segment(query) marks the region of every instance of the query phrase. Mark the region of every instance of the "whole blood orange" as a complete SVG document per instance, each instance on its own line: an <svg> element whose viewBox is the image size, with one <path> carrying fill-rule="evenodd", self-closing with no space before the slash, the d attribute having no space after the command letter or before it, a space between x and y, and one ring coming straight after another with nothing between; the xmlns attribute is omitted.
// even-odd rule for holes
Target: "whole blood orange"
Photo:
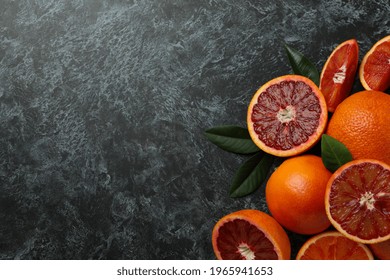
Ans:
<svg viewBox="0 0 390 280"><path fill-rule="evenodd" d="M389 240L382 242L373 244L369 244L369 246L374 255L379 259L384 260L390 260L390 238Z"/></svg>
<svg viewBox="0 0 390 280"><path fill-rule="evenodd" d="M328 111L333 112L340 103L350 94L355 77L358 64L358 54L359 50L357 41L355 39L351 39L342 43L335 48L327 60L322 70L320 78L320 89L324 96L327 104Z"/></svg>
<svg viewBox="0 0 390 280"><path fill-rule="evenodd" d="M327 217L324 203L325 191L328 180L331 176L331 172L326 169L320 157L312 155L300 155L302 156L293 157L286 160L272 173L266 185L266 201L269 209L273 217L283 226L291 231L301 234L315 234L321 232L330 226L330 222Z"/></svg>
<svg viewBox="0 0 390 280"><path fill-rule="evenodd" d="M360 159L367 158L380 160L390 164L390 96L382 92L374 91L361 91L350 96L341 103L337 108L329 122L327 134L335 138L346 145L350 151L354 159Z"/></svg>
<svg viewBox="0 0 390 280"><path fill-rule="evenodd" d="M347 237L357 242L366 243L377 243L390 239L390 166L382 162L374 160L354 160L340 167L332 176L329 180L326 191L325 200L326 211L330 221L336 229Z"/></svg>
<svg viewBox="0 0 390 280"><path fill-rule="evenodd" d="M373 258L372 253L366 245L353 241L347 238L340 233L336 231L328 231L314 236L304 243L304 244L299 251L296 258L298 260L372 260Z"/></svg>
<svg viewBox="0 0 390 280"><path fill-rule="evenodd" d="M265 213L258 210L250 209L246 209L231 213L221 218L214 227L212 234L212 241L213 249L217 259L245 260L264 259L262 260L281 259L290 259L291 247L289 239L285 231L272 217Z"/></svg>
<svg viewBox="0 0 390 280"><path fill-rule="evenodd" d="M359 77L361 82L363 86L366 90L373 90L384 91L390 87L390 35L383 38L376 43L367 53L364 57L361 63L359 71Z"/></svg>
<svg viewBox="0 0 390 280"><path fill-rule="evenodd" d="M325 128L327 121L327 111L325 99L319 89L312 81L305 77L297 75L287 75L273 79L262 86L254 95L248 107L247 118L248 129L253 142L261 149L267 153L282 157L286 157L299 154L311 148L320 138Z"/></svg>

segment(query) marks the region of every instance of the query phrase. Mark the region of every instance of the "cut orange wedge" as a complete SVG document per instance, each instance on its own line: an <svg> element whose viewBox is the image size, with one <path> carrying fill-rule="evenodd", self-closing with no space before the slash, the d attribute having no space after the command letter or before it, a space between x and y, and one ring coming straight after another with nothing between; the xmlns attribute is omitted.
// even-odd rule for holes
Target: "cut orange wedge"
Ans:
<svg viewBox="0 0 390 280"><path fill-rule="evenodd" d="M367 53L364 57L361 64L359 71L359 77L361 82L363 86L366 90L373 90L384 91L390 87L390 35L378 41Z"/></svg>
<svg viewBox="0 0 390 280"><path fill-rule="evenodd" d="M358 63L358 54L359 50L357 41L355 39L351 39L342 43L335 48L327 60L321 73L320 80L320 88L325 98L329 112L333 112L340 103L350 94L356 74Z"/></svg>

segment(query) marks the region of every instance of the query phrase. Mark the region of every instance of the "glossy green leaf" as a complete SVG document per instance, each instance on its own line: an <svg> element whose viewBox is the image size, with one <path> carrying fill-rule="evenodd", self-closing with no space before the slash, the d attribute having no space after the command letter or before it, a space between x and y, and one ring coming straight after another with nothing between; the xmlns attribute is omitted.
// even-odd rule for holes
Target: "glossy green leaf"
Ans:
<svg viewBox="0 0 390 280"><path fill-rule="evenodd" d="M329 135L323 134L321 141L321 150L322 160L326 168L332 172L336 171L340 167L344 164L352 160L352 156L350 152L345 145Z"/></svg>
<svg viewBox="0 0 390 280"><path fill-rule="evenodd" d="M304 76L310 79L317 85L319 85L320 77L319 73L316 67L311 61L298 51L293 48L288 46L289 45L285 45L285 47L290 64L294 73L300 75Z"/></svg>
<svg viewBox="0 0 390 280"><path fill-rule="evenodd" d="M254 153L259 151L259 149L253 142L251 138L247 129L237 126L229 125L211 128L205 131L205 134L208 140L219 147L227 151L240 154L249 154Z"/></svg>
<svg viewBox="0 0 390 280"><path fill-rule="evenodd" d="M268 154L264 153L257 153L250 158L239 168L234 177L230 190L230 196L235 198L245 196L253 192L259 188L265 180L269 172L274 161L274 157Z"/></svg>

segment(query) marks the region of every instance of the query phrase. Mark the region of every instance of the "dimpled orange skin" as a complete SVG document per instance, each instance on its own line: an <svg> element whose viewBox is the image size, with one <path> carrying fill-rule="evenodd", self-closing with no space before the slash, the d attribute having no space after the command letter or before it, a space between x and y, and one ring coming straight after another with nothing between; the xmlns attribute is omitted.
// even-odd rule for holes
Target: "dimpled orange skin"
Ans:
<svg viewBox="0 0 390 280"><path fill-rule="evenodd" d="M283 226L289 230L301 234L315 234L323 231L330 226L330 222L326 214L324 201L327 182L331 176L331 172L325 168L320 157L312 155L302 155L285 160L274 172L270 177L266 186L266 199L268 207L273 217Z"/></svg>
<svg viewBox="0 0 390 280"><path fill-rule="evenodd" d="M375 159L390 164L390 95L377 91L361 91L350 96L341 103L337 108L329 122L328 128L326 133L345 144L350 151L354 159Z"/></svg>

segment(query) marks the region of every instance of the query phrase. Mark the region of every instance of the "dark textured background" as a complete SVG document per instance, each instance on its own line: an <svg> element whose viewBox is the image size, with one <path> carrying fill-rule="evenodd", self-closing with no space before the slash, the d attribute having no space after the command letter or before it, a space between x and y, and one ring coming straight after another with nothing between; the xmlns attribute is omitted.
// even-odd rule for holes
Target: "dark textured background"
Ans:
<svg viewBox="0 0 390 280"><path fill-rule="evenodd" d="M190 0L120 1L64 0L18 1L0 0L0 259L214 259L210 240L212 227L222 215L244 208L265 209L264 188L249 196L239 199L229 199L228 190L234 172L246 158L224 152L206 141L203 132L210 127L225 124L245 125L246 109L252 95L259 86L270 79L290 72L283 46L283 41L298 49L311 59L320 70L334 46L355 36L360 45L360 58L376 41L390 33L390 9L388 0L364 1L276 1ZM306 237L291 234L294 255ZM358 81L355 90L361 88Z"/></svg>

